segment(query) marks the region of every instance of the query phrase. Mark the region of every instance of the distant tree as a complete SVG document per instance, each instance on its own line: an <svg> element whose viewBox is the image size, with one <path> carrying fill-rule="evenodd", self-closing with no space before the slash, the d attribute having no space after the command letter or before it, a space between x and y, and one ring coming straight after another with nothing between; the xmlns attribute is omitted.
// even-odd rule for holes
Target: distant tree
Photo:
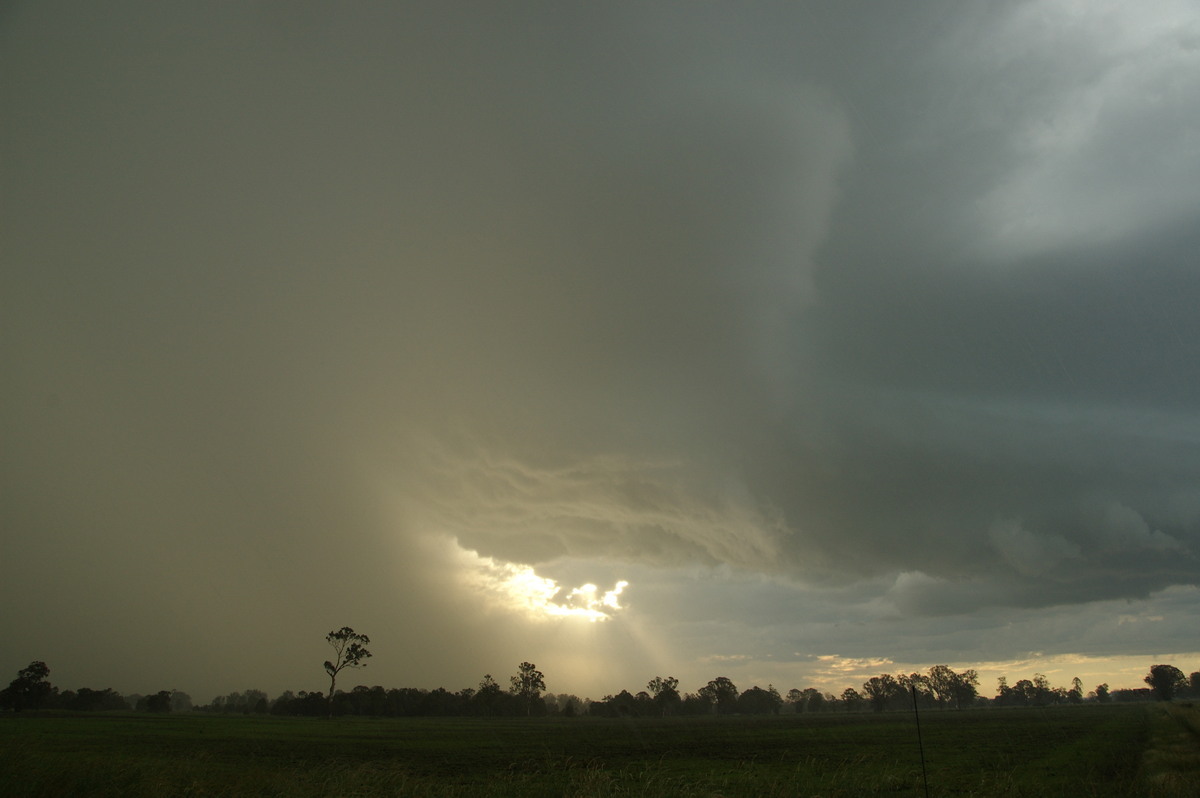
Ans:
<svg viewBox="0 0 1200 798"><path fill-rule="evenodd" d="M419 714L420 708L423 698L422 692L415 688L392 688L386 692L385 715L396 717L413 716ZM471 707L474 714L491 714L477 705ZM480 694L475 692L471 701L477 701Z"/></svg>
<svg viewBox="0 0 1200 798"><path fill-rule="evenodd" d="M678 679L672 676L666 677L655 677L646 685L652 695L655 703L658 707L661 715L665 716L673 712L681 702L680 694L677 689L678 685Z"/></svg>
<svg viewBox="0 0 1200 798"><path fill-rule="evenodd" d="M1181 670L1171 665L1156 664L1152 666L1149 673L1144 679L1145 683L1149 685L1156 699L1162 701L1170 701L1187 683L1187 679Z"/></svg>
<svg viewBox="0 0 1200 798"><path fill-rule="evenodd" d="M746 714L777 714L782 703L782 699L774 689L765 690L757 686L753 686L739 695L736 702L736 707L739 712Z"/></svg>
<svg viewBox="0 0 1200 798"><path fill-rule="evenodd" d="M1011 703L1024 706L1034 704L1038 696L1038 689L1033 682L1027 679L1021 679L1016 682L1011 689L1011 693L1012 699Z"/></svg>
<svg viewBox="0 0 1200 798"><path fill-rule="evenodd" d="M1032 703L1037 706L1044 706L1055 702L1056 697L1054 691L1049 684L1047 677L1039 673L1035 673L1032 683L1033 688L1032 693Z"/></svg>
<svg viewBox="0 0 1200 798"><path fill-rule="evenodd" d="M18 671L18 677L11 681L8 687L0 692L0 708L8 708L18 712L24 709L38 709L54 694L54 689L48 680L49 668L43 661L33 661L26 667Z"/></svg>
<svg viewBox="0 0 1200 798"><path fill-rule="evenodd" d="M906 675L900 674L896 678L899 688L898 692L904 694L906 707L915 697L919 707L932 707L940 704L938 696L933 687L931 677L917 672Z"/></svg>
<svg viewBox="0 0 1200 798"><path fill-rule="evenodd" d="M267 698L267 693L261 690L253 689L249 689L242 694L242 700L237 710L245 714L256 713L260 712L265 713L268 707Z"/></svg>
<svg viewBox="0 0 1200 798"><path fill-rule="evenodd" d="M471 700L478 708L478 714L489 715L497 714L502 693L501 687L494 679L491 674L485 674Z"/></svg>
<svg viewBox="0 0 1200 798"><path fill-rule="evenodd" d="M151 695L146 695L139 699L135 707L136 711L156 713L169 713L171 710L171 691L163 690Z"/></svg>
<svg viewBox="0 0 1200 798"><path fill-rule="evenodd" d="M557 701L560 713L565 717L575 717L584 713L584 702L577 695L564 693L557 696Z"/></svg>
<svg viewBox="0 0 1200 798"><path fill-rule="evenodd" d="M626 690L614 695L606 695L599 701L593 701L589 708L589 714L600 717L635 717L640 715L641 708L637 698Z"/></svg>
<svg viewBox="0 0 1200 798"><path fill-rule="evenodd" d="M862 697L858 691L851 687L847 687L839 697L847 711L853 711L858 709L861 705L863 701Z"/></svg>
<svg viewBox="0 0 1200 798"><path fill-rule="evenodd" d="M880 676L872 677L863 684L863 691L874 712L882 712L889 702L904 691L895 677L889 674L881 674Z"/></svg>
<svg viewBox="0 0 1200 798"><path fill-rule="evenodd" d="M824 708L825 698L821 691L811 687L800 691L798 698L795 702L795 711L800 712L821 712Z"/></svg>
<svg viewBox="0 0 1200 798"><path fill-rule="evenodd" d="M994 700L996 704L1002 706L1011 703L1012 688L1007 685L1007 676L1000 676L998 679L998 685L997 694Z"/></svg>
<svg viewBox="0 0 1200 798"><path fill-rule="evenodd" d="M739 694L737 688L729 678L722 676L708 682L696 692L702 698L708 701L713 710L718 713L728 713L734 711Z"/></svg>
<svg viewBox="0 0 1200 798"><path fill-rule="evenodd" d="M1144 702L1156 700L1153 690L1148 688L1117 689L1110 691L1110 696L1113 702L1117 703L1138 702Z"/></svg>
<svg viewBox="0 0 1200 798"><path fill-rule="evenodd" d="M957 675L952 690L952 695L956 708L968 707L976 702L978 683L978 675L975 669L968 669Z"/></svg>
<svg viewBox="0 0 1200 798"><path fill-rule="evenodd" d="M187 693L177 690L171 691L170 708L170 712L186 712L191 711L193 706L191 698Z"/></svg>
<svg viewBox="0 0 1200 798"><path fill-rule="evenodd" d="M709 714L713 712L713 703L708 697L702 696L697 693L685 693L682 698L679 710L680 714L690 716L695 716Z"/></svg>
<svg viewBox="0 0 1200 798"><path fill-rule="evenodd" d="M933 694L939 707L951 704L958 709L973 704L977 693L978 678L976 670L970 669L958 674L947 665L935 665L929 669L929 676L925 679L920 681L919 674L914 674L909 688L923 682Z"/></svg>
<svg viewBox="0 0 1200 798"><path fill-rule="evenodd" d="M1096 701L1100 703L1108 703L1111 698L1109 690L1109 685L1106 683L1102 683L1095 688L1094 693Z"/></svg>
<svg viewBox="0 0 1200 798"><path fill-rule="evenodd" d="M1066 698L1066 691L1057 691L1051 688L1045 676L1041 674L1035 674L1033 680L1020 679L1010 688L1001 676L999 693L996 699L996 704L1004 706L1044 706Z"/></svg>
<svg viewBox="0 0 1200 798"><path fill-rule="evenodd" d="M253 703L260 697L266 697L264 692L256 690L249 690L244 694L236 690L224 696L215 697L205 711L229 714L233 713L248 714L253 708Z"/></svg>
<svg viewBox="0 0 1200 798"><path fill-rule="evenodd" d="M444 688L440 687L424 693L420 706L420 714L424 716L441 717L456 715L460 713L459 704L459 697Z"/></svg>
<svg viewBox="0 0 1200 798"><path fill-rule="evenodd" d="M510 693L520 699L524 705L526 715L531 715L535 703L539 700L541 692L546 689L544 676L532 662L522 662L518 667L518 674L510 678Z"/></svg>
<svg viewBox="0 0 1200 798"><path fill-rule="evenodd" d="M310 692L300 691L297 697L290 705L295 710L291 714L313 717L329 714L330 709L330 701L319 691Z"/></svg>
<svg viewBox="0 0 1200 798"><path fill-rule="evenodd" d="M275 715L292 715L297 713L292 704L297 698L292 691L289 690L284 692L270 702L269 709L270 714Z"/></svg>
<svg viewBox="0 0 1200 798"><path fill-rule="evenodd" d="M95 711L128 710L130 706L123 697L111 689L98 690L82 687L76 692L67 691L63 694L64 698L62 705L64 709L75 711Z"/></svg>
<svg viewBox="0 0 1200 798"><path fill-rule="evenodd" d="M1084 697L1082 683L1080 677L1074 677L1072 681L1072 688L1067 693L1067 700L1069 703L1076 704L1082 703Z"/></svg>
<svg viewBox="0 0 1200 798"><path fill-rule="evenodd" d="M386 690L381 686L368 687L363 685L354 687L349 696L349 704L348 711L355 715L378 717L386 715L387 699ZM459 698L455 696L456 704Z"/></svg>
<svg viewBox="0 0 1200 798"><path fill-rule="evenodd" d="M337 675L345 668L365 667L364 660L373 656L365 646L370 644L369 636L362 634L358 634L351 627L345 626L338 630L332 631L325 638L334 650L335 658L331 661L326 660L323 667L331 679L331 683L328 700L329 716L333 714L333 700Z"/></svg>

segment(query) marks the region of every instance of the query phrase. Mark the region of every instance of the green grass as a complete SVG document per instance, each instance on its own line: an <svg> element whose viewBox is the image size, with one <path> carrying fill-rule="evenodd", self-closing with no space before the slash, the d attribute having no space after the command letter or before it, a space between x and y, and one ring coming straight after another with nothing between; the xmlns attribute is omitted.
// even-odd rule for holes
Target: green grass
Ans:
<svg viewBox="0 0 1200 798"><path fill-rule="evenodd" d="M911 714L641 719L334 719L106 714L0 717L0 791L7 796L817 796L924 795L917 741ZM1088 706L1039 709L928 712L921 717L931 796L1172 796L1184 794L1178 772L1187 777L1186 738L1197 739L1185 706L1178 718L1157 707Z"/></svg>
<svg viewBox="0 0 1200 798"><path fill-rule="evenodd" d="M1152 740L1143 757L1143 774L1148 784L1152 785L1156 795L1166 798L1192 798L1200 794L1200 708L1190 702L1160 706L1152 716L1153 732Z"/></svg>

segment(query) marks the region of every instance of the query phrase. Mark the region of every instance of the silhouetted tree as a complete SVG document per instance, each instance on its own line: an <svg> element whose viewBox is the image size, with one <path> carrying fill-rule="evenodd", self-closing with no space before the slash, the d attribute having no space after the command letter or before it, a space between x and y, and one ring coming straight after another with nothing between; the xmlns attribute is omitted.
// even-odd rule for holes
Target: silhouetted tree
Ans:
<svg viewBox="0 0 1200 798"><path fill-rule="evenodd" d="M1134 688L1132 689L1122 689L1112 690L1110 694L1112 701L1121 703L1132 702L1142 702L1156 700L1153 691L1149 688Z"/></svg>
<svg viewBox="0 0 1200 798"><path fill-rule="evenodd" d="M171 691L162 690L152 695L143 696L139 699L135 708L138 711L157 713L169 713L171 710Z"/></svg>
<svg viewBox="0 0 1200 798"><path fill-rule="evenodd" d="M518 666L518 674L510 678L510 692L524 703L526 714L531 716L535 702L540 698L541 691L545 690L544 676L533 663L523 662Z"/></svg>
<svg viewBox="0 0 1200 798"><path fill-rule="evenodd" d="M349 695L349 712L355 715L379 717L386 714L387 696L385 689L381 686L368 687L360 685L353 688Z"/></svg>
<svg viewBox="0 0 1200 798"><path fill-rule="evenodd" d="M934 678L917 672L905 675L901 674L897 675L898 692L905 695L905 708L909 708L914 697L919 707L929 707L940 706L943 702L939 700L939 696L933 685ZM946 689L950 689L947 684Z"/></svg>
<svg viewBox="0 0 1200 798"><path fill-rule="evenodd" d="M296 709L291 705L296 699L295 695L292 691L288 690L279 695L277 698L270 702L269 709L270 714L275 715L291 715L296 714Z"/></svg>
<svg viewBox="0 0 1200 798"><path fill-rule="evenodd" d="M1189 678L1189 689L1190 693L1193 698L1200 698L1200 671L1190 673Z"/></svg>
<svg viewBox="0 0 1200 798"><path fill-rule="evenodd" d="M0 692L0 708L7 708L17 711L40 708L51 696L54 691L48 679L49 667L42 661L33 661L26 667L18 671L18 677L11 681L8 687Z"/></svg>
<svg viewBox="0 0 1200 798"><path fill-rule="evenodd" d="M1012 688L1008 685L1006 676L1000 676L998 679L998 685L997 694L994 701L997 705L1004 706L1011 703Z"/></svg>
<svg viewBox="0 0 1200 798"><path fill-rule="evenodd" d="M589 708L589 714L600 717L638 717L641 713L637 698L626 690L614 695L606 695L599 701L592 702Z"/></svg>
<svg viewBox="0 0 1200 798"><path fill-rule="evenodd" d="M648 683L647 688L653 696L653 700L658 707L660 714L664 716L674 712L681 702L680 694L678 692L678 679L674 677L656 677Z"/></svg>
<svg viewBox="0 0 1200 798"><path fill-rule="evenodd" d="M325 661L324 668L331 679L329 695L329 713L332 717L336 679L339 672L346 668L366 667L363 660L372 656L371 652L364 647L371 643L367 635L357 633L350 627L346 626L327 635L326 640L335 651L334 661Z"/></svg>
<svg viewBox="0 0 1200 798"><path fill-rule="evenodd" d="M177 690L171 691L170 712L187 712L192 710L193 706L191 698L187 693Z"/></svg>
<svg viewBox="0 0 1200 798"><path fill-rule="evenodd" d="M847 711L854 711L861 707L863 700L862 696L853 687L847 687L841 695L840 699Z"/></svg>
<svg viewBox="0 0 1200 798"><path fill-rule="evenodd" d="M295 710L292 714L314 717L329 714L330 702L320 691L305 692L300 690L296 699L290 703Z"/></svg>
<svg viewBox="0 0 1200 798"><path fill-rule="evenodd" d="M734 711L739 694L737 688L729 678L720 676L700 688L697 693L701 698L707 700L716 713L729 713Z"/></svg>
<svg viewBox="0 0 1200 798"><path fill-rule="evenodd" d="M958 708L969 706L974 702L977 692L978 679L976 671L971 668L959 674L946 665L935 665L930 668L928 677L923 681L934 696L939 706L944 706L949 703ZM914 673L914 679L918 676Z"/></svg>
<svg viewBox="0 0 1200 798"><path fill-rule="evenodd" d="M584 713L584 702L576 695L566 693L557 695L556 700L559 713L564 717L575 717Z"/></svg>
<svg viewBox="0 0 1200 798"><path fill-rule="evenodd" d="M1032 681L1032 689L1029 694L1031 703L1036 706L1045 706L1056 702L1057 697L1046 676L1036 672Z"/></svg>
<svg viewBox="0 0 1200 798"><path fill-rule="evenodd" d="M902 693L903 689L895 677L889 674L881 674L880 676L872 677L863 684L863 691L874 712L882 712L889 702Z"/></svg>
<svg viewBox="0 0 1200 798"><path fill-rule="evenodd" d="M944 706L953 699L953 689L957 674L946 665L936 665L929 668L928 685L934 696L938 706Z"/></svg>
<svg viewBox="0 0 1200 798"><path fill-rule="evenodd" d="M815 688L810 687L800 691L789 691L789 696L794 706L794 711L799 712L821 712L825 707L826 700L823 693Z"/></svg>
<svg viewBox="0 0 1200 798"><path fill-rule="evenodd" d="M713 711L713 704L709 698L701 696L696 693L688 693L683 695L679 709L680 714L691 716L709 714Z"/></svg>
<svg viewBox="0 0 1200 798"><path fill-rule="evenodd" d="M243 695L241 705L239 709L243 714L258 713L266 713L268 706L267 693L261 690L253 689L249 689Z"/></svg>
<svg viewBox="0 0 1200 798"><path fill-rule="evenodd" d="M783 702L777 691L772 688L765 690L755 685L739 695L735 705L738 711L747 714L777 714Z"/></svg>
<svg viewBox="0 0 1200 798"><path fill-rule="evenodd" d="M957 675L952 688L952 695L956 708L970 707L975 701L977 696L978 680L978 675L975 669L968 669Z"/></svg>
<svg viewBox="0 0 1200 798"><path fill-rule="evenodd" d="M73 711L93 711L126 710L131 708L124 698L110 688L96 690L84 687L76 691L65 691L61 696L61 706L65 709Z"/></svg>
<svg viewBox="0 0 1200 798"><path fill-rule="evenodd" d="M1187 685L1187 679L1181 670L1171 665L1156 664L1152 666L1149 673L1144 680L1150 687L1156 699L1162 701L1170 701L1180 689Z"/></svg>
<svg viewBox="0 0 1200 798"><path fill-rule="evenodd" d="M1104 703L1108 703L1111 699L1108 683L1102 683L1095 688L1094 694L1097 702Z"/></svg>
<svg viewBox="0 0 1200 798"><path fill-rule="evenodd" d="M478 691L473 695L471 700L479 709L479 714L488 715L498 714L500 699L502 695L502 689L490 674L485 674L479 685Z"/></svg>
<svg viewBox="0 0 1200 798"><path fill-rule="evenodd" d="M394 688L387 691L386 714L390 716L414 716L418 714L423 700L423 695L421 691L414 688Z"/></svg>

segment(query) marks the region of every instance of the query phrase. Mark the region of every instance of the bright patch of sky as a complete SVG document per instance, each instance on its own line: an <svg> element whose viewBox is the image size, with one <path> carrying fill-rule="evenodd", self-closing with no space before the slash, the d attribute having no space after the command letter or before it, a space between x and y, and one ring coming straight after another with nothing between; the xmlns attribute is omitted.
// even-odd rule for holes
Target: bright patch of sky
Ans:
<svg viewBox="0 0 1200 798"><path fill-rule="evenodd" d="M543 620L550 618L576 618L592 622L606 621L624 608L620 602L621 595L629 585L628 581L618 580L610 590L602 590L592 583L586 583L569 589L551 578L538 575L533 566L502 561L456 546L463 571L462 580L485 596L491 607L519 611L532 619Z"/></svg>

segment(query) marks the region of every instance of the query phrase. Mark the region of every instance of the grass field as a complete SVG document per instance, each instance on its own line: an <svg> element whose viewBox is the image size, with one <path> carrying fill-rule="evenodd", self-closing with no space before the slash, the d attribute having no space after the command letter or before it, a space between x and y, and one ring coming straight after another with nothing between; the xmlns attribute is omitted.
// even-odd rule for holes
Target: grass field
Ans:
<svg viewBox="0 0 1200 798"><path fill-rule="evenodd" d="M0 791L6 796L805 796L925 795L921 761L911 714L658 719L309 719L244 716L95 714L0 717ZM927 712L920 719L931 796L1176 796L1200 794L1200 714L1191 706L1149 707L1142 705Z"/></svg>

